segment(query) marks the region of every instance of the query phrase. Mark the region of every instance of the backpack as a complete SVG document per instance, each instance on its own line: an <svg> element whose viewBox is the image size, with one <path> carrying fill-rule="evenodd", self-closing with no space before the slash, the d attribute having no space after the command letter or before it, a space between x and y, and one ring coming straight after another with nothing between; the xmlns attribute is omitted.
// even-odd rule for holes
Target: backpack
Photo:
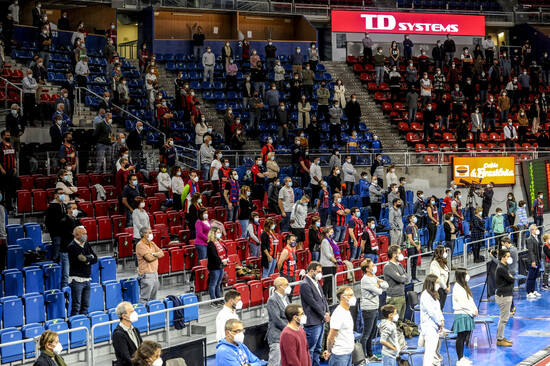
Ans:
<svg viewBox="0 0 550 366"><path fill-rule="evenodd" d="M185 328L184 316L184 312L182 308L178 310L174 310L173 313L173 321L175 329L181 329ZM167 299L173 302L173 307L175 308L179 307L183 305L179 297L173 295L169 295L168 294Z"/></svg>

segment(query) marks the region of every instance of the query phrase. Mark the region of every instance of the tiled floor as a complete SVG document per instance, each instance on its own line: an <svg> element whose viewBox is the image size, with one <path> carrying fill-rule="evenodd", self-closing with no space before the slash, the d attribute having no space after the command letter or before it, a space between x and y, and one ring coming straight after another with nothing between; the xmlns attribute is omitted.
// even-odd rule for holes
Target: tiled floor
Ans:
<svg viewBox="0 0 550 366"><path fill-rule="evenodd" d="M509 348L497 347L495 338L499 312L498 307L494 301L482 302L479 310L480 316L494 317L494 322L490 327L493 340L491 349L489 347L484 329L478 325L474 332L473 337L477 338L477 349L465 349L466 356L471 359L474 365L491 365L506 366L515 365L550 344L550 292L542 292L543 297L537 300L526 300L524 290L515 293L516 314L509 320L504 336L514 342L514 346ZM485 276L479 276L471 280L470 285L477 303L481 295ZM449 296L444 309L446 322L446 328L451 328L453 320L452 307L452 298ZM452 366L457 360L454 341L449 341L449 350ZM448 364L446 350L442 345L441 352L444 358L443 366ZM208 366L215 366L215 357L210 357L207 363ZM414 358L415 365L422 365L421 355ZM417 338L407 340L409 344L416 344ZM380 348L375 348L375 353L380 353ZM375 363L371 365L382 365Z"/></svg>

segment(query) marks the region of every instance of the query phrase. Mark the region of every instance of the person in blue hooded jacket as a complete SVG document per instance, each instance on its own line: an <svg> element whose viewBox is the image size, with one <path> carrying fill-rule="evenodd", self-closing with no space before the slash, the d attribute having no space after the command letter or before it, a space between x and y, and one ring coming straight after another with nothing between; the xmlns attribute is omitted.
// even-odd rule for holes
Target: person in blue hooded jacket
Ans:
<svg viewBox="0 0 550 366"><path fill-rule="evenodd" d="M370 205L370 194L369 190L370 186L371 183L369 178L367 172L361 172L361 177L359 181L359 194L361 198L362 202L362 206L365 207Z"/></svg>
<svg viewBox="0 0 550 366"><path fill-rule="evenodd" d="M244 365L253 366L263 366L267 364L267 362L261 360L250 351L246 345L244 345L244 330L243 323L237 319L229 319L225 324L225 337L218 342L216 353L216 366L240 366Z"/></svg>

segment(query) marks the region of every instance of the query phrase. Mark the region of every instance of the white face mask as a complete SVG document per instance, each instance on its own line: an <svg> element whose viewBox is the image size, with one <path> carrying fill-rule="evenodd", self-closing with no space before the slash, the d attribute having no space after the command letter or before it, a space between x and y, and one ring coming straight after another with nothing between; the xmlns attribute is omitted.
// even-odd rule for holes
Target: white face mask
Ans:
<svg viewBox="0 0 550 366"><path fill-rule="evenodd" d="M538 235L536 236L540 235L540 230L537 229L535 232L535 235Z"/></svg>
<svg viewBox="0 0 550 366"><path fill-rule="evenodd" d="M511 265L513 263L513 259L510 257L508 257L506 262L507 262L508 265Z"/></svg>
<svg viewBox="0 0 550 366"><path fill-rule="evenodd" d="M290 295L292 291L292 288L289 286L288 286L284 289L284 293L287 295Z"/></svg>
<svg viewBox="0 0 550 366"><path fill-rule="evenodd" d="M466 274L465 279L466 282L469 282L470 280L470 275L468 274Z"/></svg>
<svg viewBox="0 0 550 366"><path fill-rule="evenodd" d="M403 261L404 257L403 254L399 254L397 259L399 262Z"/></svg>
<svg viewBox="0 0 550 366"><path fill-rule="evenodd" d="M397 322L399 320L399 316L398 314L394 314L392 318L393 323L394 322Z"/></svg>
<svg viewBox="0 0 550 366"><path fill-rule="evenodd" d="M322 273L317 273L315 276L315 280L318 281L320 281L321 280L323 276Z"/></svg>
<svg viewBox="0 0 550 366"><path fill-rule="evenodd" d="M80 212L76 209L75 208L72 212L72 216L75 217L79 216L78 215L78 212Z"/></svg>
<svg viewBox="0 0 550 366"><path fill-rule="evenodd" d="M159 358L153 362L152 365L153 366L161 366L163 365L163 361L162 358Z"/></svg>
<svg viewBox="0 0 550 366"><path fill-rule="evenodd" d="M135 311L134 311L130 314L129 319L129 321L132 323L134 323L138 321L139 317L138 313Z"/></svg>
<svg viewBox="0 0 550 366"><path fill-rule="evenodd" d="M243 305L243 304L242 300L239 300L236 305L235 308L238 310L242 309Z"/></svg>
<svg viewBox="0 0 550 366"><path fill-rule="evenodd" d="M234 341L239 344L242 344L244 341L244 332L239 333L234 336Z"/></svg>
<svg viewBox="0 0 550 366"><path fill-rule="evenodd" d="M59 355L63 350L62 344L59 341L58 344L54 347L53 352L57 355Z"/></svg>
<svg viewBox="0 0 550 366"><path fill-rule="evenodd" d="M349 306L355 306L357 302L357 298L354 296L350 298L348 302Z"/></svg>
<svg viewBox="0 0 550 366"><path fill-rule="evenodd" d="M139 208L144 208L145 206L145 204L146 203L142 202L139 204Z"/></svg>
<svg viewBox="0 0 550 366"><path fill-rule="evenodd" d="M441 284L437 283L435 285L435 291L438 291L440 289L440 285Z"/></svg>
<svg viewBox="0 0 550 366"><path fill-rule="evenodd" d="M448 257L448 253L446 252L443 253L443 258L446 259Z"/></svg>
<svg viewBox="0 0 550 366"><path fill-rule="evenodd" d="M307 317L304 313L300 318L300 325L304 326L307 322Z"/></svg>
<svg viewBox="0 0 550 366"><path fill-rule="evenodd" d="M149 236L147 237L148 241L153 241L154 236L153 235L152 233L147 235Z"/></svg>
<svg viewBox="0 0 550 366"><path fill-rule="evenodd" d="M209 214L205 213L203 215L203 221L206 220L208 220L208 215Z"/></svg>

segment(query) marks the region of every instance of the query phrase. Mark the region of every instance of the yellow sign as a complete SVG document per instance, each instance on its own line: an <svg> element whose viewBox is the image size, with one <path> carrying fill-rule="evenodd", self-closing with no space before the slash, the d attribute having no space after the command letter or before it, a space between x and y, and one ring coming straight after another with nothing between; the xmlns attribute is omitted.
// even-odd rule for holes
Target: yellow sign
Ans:
<svg viewBox="0 0 550 366"><path fill-rule="evenodd" d="M457 184L461 184L461 180L471 183L476 183L487 184L492 182L496 185L508 185L515 184L515 157L453 157L453 178Z"/></svg>

